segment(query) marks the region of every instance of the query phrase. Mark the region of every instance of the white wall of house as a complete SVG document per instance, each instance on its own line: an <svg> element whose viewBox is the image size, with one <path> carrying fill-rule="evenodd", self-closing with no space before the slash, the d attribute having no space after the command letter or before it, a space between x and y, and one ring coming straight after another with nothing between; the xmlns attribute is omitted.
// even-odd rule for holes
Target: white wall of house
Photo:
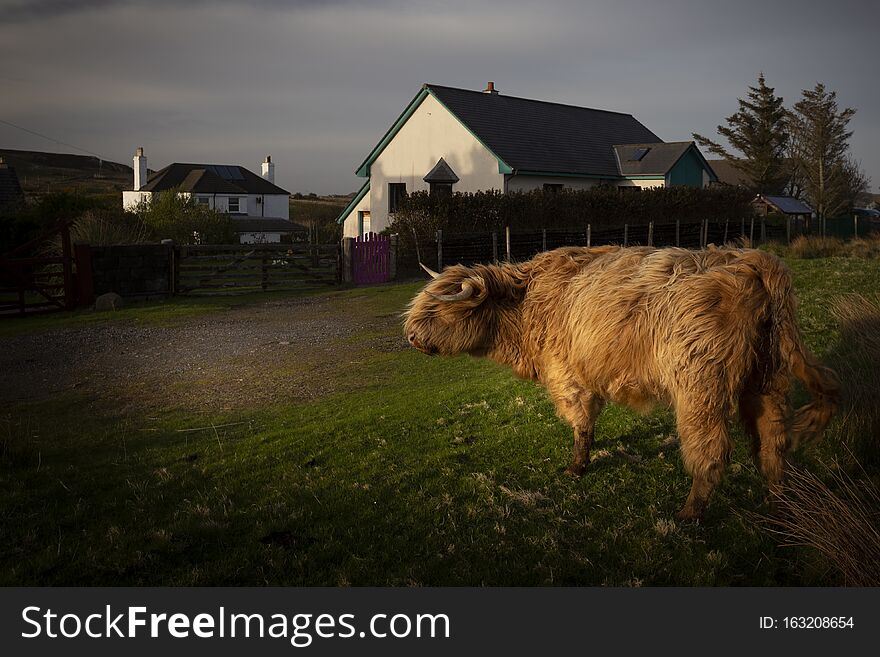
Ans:
<svg viewBox="0 0 880 657"><path fill-rule="evenodd" d="M662 187L666 187L666 179L661 177L662 178L650 179L622 180L612 181L612 184L616 186L630 186L639 187L643 189Z"/></svg>
<svg viewBox="0 0 880 657"><path fill-rule="evenodd" d="M229 198L235 198L239 199L239 211L231 214L235 216L269 217L289 219L289 195L278 194L264 195L255 194L247 195L205 194L181 192L181 196L187 197L192 196L197 202L204 200L209 208L215 209L221 212L230 212ZM141 200L151 201L152 192L134 191L123 191L123 208L127 210L133 210ZM261 199L260 203L256 199Z"/></svg>
<svg viewBox="0 0 880 657"><path fill-rule="evenodd" d="M370 213L371 203L370 195L368 192L345 218L343 225L343 237L358 237L360 224L359 219L359 213L365 212ZM370 223L371 231L376 231L373 227L371 214L371 219Z"/></svg>
<svg viewBox="0 0 880 657"><path fill-rule="evenodd" d="M359 209L371 211L371 230L378 233L390 224L388 209L388 183L405 183L408 192L430 189L423 179L442 156L460 180L452 189L457 192L473 192L492 189L504 190L504 176L498 172L498 161L467 129L432 96L428 95L372 164L370 170L369 207ZM357 208L345 220L345 235L357 233Z"/></svg>
<svg viewBox="0 0 880 657"><path fill-rule="evenodd" d="M123 191L123 195L122 202L124 210L134 210L141 201L149 202L152 196L152 192L136 191Z"/></svg>
<svg viewBox="0 0 880 657"><path fill-rule="evenodd" d="M603 182L599 179L593 178L582 178L563 176L546 176L518 175L508 175L506 182L506 192L526 192L538 189L542 189L544 184L563 185L564 188L578 190L589 189Z"/></svg>

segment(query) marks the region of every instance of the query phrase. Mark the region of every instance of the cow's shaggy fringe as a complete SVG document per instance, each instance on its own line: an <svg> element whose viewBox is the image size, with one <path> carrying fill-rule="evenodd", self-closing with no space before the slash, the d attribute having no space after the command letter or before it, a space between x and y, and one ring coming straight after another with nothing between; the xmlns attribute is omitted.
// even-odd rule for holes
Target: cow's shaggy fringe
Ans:
<svg viewBox="0 0 880 657"><path fill-rule="evenodd" d="M866 477L856 480L845 473L838 463L823 465L825 478L798 467L790 467L783 493L777 497L774 515L760 518L766 527L781 538L782 545L811 547L819 551L832 567L839 571L845 584L851 586L880 586L880 490Z"/></svg>
<svg viewBox="0 0 880 657"><path fill-rule="evenodd" d="M406 334L413 346L428 353L480 355L509 366L521 377L537 380L547 388L559 414L574 428L574 455L568 472L579 476L587 467L595 422L607 400L645 411L658 402L675 408L684 464L693 477L693 487L679 518L699 518L731 455L728 421L738 415L752 439L753 454L774 493L780 491L786 454L789 448L821 436L836 407L838 385L834 373L819 364L803 346L795 319L795 301L789 271L777 257L763 251L730 248L701 250L609 247L588 248L570 247L544 253L522 264L452 266L437 276L411 304L406 317ZM792 415L788 398L792 376L805 383L813 399Z"/></svg>

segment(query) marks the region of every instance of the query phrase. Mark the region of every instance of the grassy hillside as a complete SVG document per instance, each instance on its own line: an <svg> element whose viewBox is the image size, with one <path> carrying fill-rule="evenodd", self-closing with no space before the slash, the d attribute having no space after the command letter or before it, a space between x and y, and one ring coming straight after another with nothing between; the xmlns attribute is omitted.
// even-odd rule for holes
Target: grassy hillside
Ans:
<svg viewBox="0 0 880 657"><path fill-rule="evenodd" d="M121 191L131 186L133 173L130 166L108 161L101 161L96 157L88 156L5 149L0 149L0 155L10 166L14 167L23 189L27 195L36 195L48 192L73 191L89 194L103 194Z"/></svg>

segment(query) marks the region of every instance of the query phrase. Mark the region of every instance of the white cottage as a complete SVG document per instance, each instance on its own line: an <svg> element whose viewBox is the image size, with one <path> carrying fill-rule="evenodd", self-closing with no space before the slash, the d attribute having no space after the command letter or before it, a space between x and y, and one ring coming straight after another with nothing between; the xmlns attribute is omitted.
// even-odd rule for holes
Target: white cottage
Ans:
<svg viewBox="0 0 880 657"><path fill-rule="evenodd" d="M381 231L389 225L402 194L423 190L434 193L469 192L494 189L502 192L568 188L585 189L602 183L631 188L683 185L704 187L717 178L693 141L665 143L632 115L501 95L490 81L483 92L425 84L357 170L357 174L367 180L339 217L346 237Z"/></svg>
<svg viewBox="0 0 880 657"><path fill-rule="evenodd" d="M132 190L123 191L123 208L132 211L140 202L150 202L153 194L175 189L182 195L194 198L196 202L229 214L236 224L241 243L264 242L280 242L281 235L306 230L289 221L289 192L274 184L274 164L268 155L262 164L260 176L239 165L173 163L148 176L147 159L142 148L138 148L133 159L134 180Z"/></svg>

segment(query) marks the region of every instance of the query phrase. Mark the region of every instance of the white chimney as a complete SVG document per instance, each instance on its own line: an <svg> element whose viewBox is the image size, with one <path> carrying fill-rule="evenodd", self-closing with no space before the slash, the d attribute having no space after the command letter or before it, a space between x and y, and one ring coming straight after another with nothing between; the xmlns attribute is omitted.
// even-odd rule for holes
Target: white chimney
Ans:
<svg viewBox="0 0 880 657"><path fill-rule="evenodd" d="M265 160L262 164L262 170L261 168L262 177L272 183L274 183L275 177L275 172L274 174L275 166L271 160L271 156L267 155Z"/></svg>
<svg viewBox="0 0 880 657"><path fill-rule="evenodd" d="M133 162L134 182L133 187L134 191L138 191L147 183L147 159L144 155L144 151L143 147L137 147Z"/></svg>

